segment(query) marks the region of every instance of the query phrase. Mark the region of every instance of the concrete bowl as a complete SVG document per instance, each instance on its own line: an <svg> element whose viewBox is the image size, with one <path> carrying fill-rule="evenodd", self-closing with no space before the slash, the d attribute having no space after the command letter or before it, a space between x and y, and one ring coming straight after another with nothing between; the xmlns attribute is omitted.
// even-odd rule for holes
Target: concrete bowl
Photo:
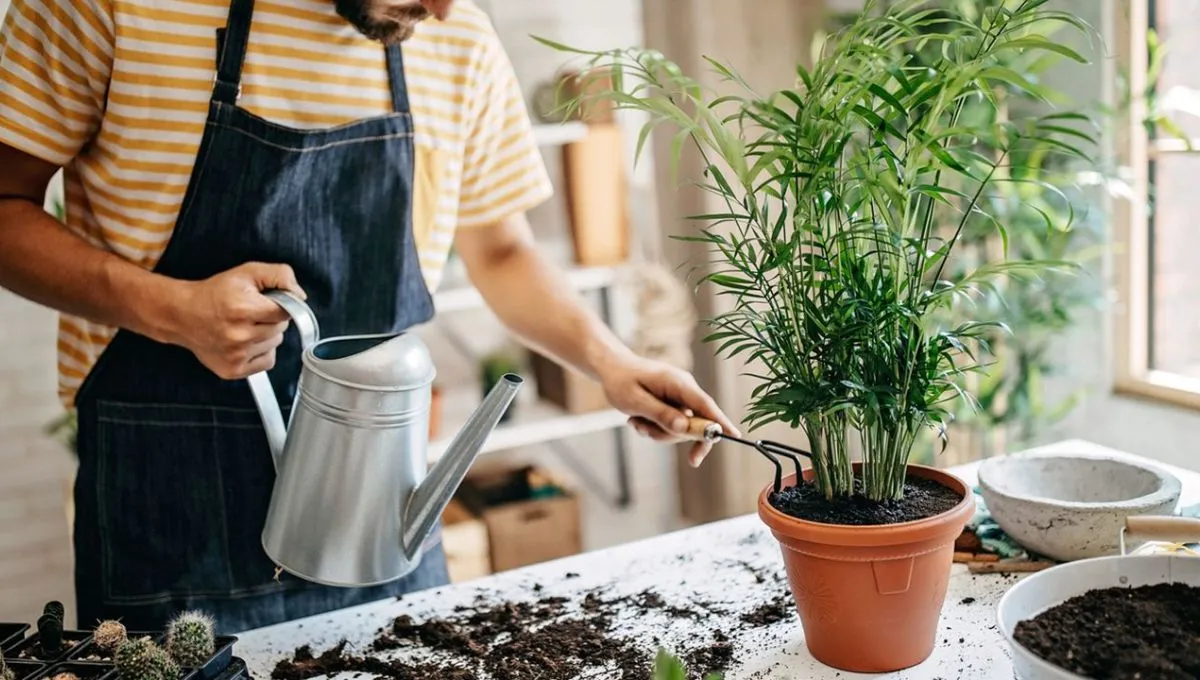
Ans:
<svg viewBox="0 0 1200 680"><path fill-rule="evenodd" d="M1030 551L1060 561L1069 561L1118 554L1119 534L1126 517L1138 515L1169 515L1174 513L1181 491L1180 481L1171 474L1152 466L1113 456L1059 453L1004 456L986 460L980 467L978 475L982 496L992 517L1008 535ZM1137 546L1127 545L1128 551Z"/></svg>

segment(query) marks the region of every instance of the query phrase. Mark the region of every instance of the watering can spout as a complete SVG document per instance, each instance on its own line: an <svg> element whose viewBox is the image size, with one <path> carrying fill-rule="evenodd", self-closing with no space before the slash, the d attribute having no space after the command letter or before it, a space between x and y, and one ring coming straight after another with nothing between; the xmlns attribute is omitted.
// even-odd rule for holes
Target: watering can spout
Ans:
<svg viewBox="0 0 1200 680"><path fill-rule="evenodd" d="M403 510L403 551L409 560L416 558L424 541L429 535L481 450L486 440L496 427L523 384L523 379L513 374L506 374L492 389L455 437L443 455L434 465L427 476L413 492Z"/></svg>

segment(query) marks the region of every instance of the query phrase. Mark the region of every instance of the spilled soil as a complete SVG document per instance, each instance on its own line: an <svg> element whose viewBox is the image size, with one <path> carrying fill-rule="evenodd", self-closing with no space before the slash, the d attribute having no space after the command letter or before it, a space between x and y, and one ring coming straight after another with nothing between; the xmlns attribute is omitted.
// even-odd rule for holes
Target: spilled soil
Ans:
<svg viewBox="0 0 1200 680"><path fill-rule="evenodd" d="M276 664L272 680L302 680L337 672L356 672L394 680L440 679L447 680L571 680L581 677L601 677L624 680L650 680L656 647L621 636L630 619L653 612L670 620L700 621L718 614L736 616L745 630L774 624L791 617L792 597L785 592L745 612L725 612L710 603L672 603L650 589L633 595L614 596L602 587L573 598L545 596L522 602L490 602L481 595L473 605L460 607L450 616L419 621L408 615L398 617L370 643L368 655L354 652L345 641L318 654L307 646L295 649L291 657ZM737 650L727 633L717 631L690 641L690 648L672 650L686 661L690 679L729 669L737 660ZM417 662L405 659L418 649L437 652L435 661ZM543 590L535 585L535 595Z"/></svg>
<svg viewBox="0 0 1200 680"><path fill-rule="evenodd" d="M796 518L819 523L863 526L884 525L925 519L948 511L962 500L962 496L953 490L934 481L917 477L909 477L904 485L903 499L881 502L872 501L861 495L862 479L856 479L856 493L852 496L836 498L832 501L827 500L817 486L811 483L803 483L771 494L768 500L777 510Z"/></svg>
<svg viewBox="0 0 1200 680"><path fill-rule="evenodd" d="M1045 660L1081 676L1098 680L1193 680L1200 677L1200 588L1179 584L1163 584L1143 587L1098 589L1070 599L1032 619L1017 624L1013 635L1019 643Z"/></svg>

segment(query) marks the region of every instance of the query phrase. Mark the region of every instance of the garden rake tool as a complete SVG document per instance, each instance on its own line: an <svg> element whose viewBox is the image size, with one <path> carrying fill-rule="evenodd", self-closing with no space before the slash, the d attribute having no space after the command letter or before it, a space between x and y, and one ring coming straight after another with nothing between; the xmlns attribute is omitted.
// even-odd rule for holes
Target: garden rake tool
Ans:
<svg viewBox="0 0 1200 680"><path fill-rule="evenodd" d="M753 448L766 458L774 465L775 473L773 490L777 494L783 487L783 465L778 458L782 456L792 461L795 469L797 484L803 480L800 458L803 457L811 462L812 454L808 451L767 440L750 440L724 433L721 425L713 421L697 417L690 417L688 425L688 435L694 439L711 443L720 440L730 441Z"/></svg>

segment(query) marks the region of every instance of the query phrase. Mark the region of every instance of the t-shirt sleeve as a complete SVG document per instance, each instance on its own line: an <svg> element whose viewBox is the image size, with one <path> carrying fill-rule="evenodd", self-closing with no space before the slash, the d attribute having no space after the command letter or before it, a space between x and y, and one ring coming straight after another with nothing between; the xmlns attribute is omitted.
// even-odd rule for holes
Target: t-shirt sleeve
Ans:
<svg viewBox="0 0 1200 680"><path fill-rule="evenodd" d="M113 25L109 0L12 0L0 32L0 142L59 166L69 162L94 135L102 118L113 58Z"/></svg>
<svg viewBox="0 0 1200 680"><path fill-rule="evenodd" d="M537 143L524 99L509 58L494 33L490 31L482 47L474 79L477 84L468 111L470 118L465 149L462 187L459 201L458 226L467 228L494 224L514 214L525 211L548 199L554 191Z"/></svg>

